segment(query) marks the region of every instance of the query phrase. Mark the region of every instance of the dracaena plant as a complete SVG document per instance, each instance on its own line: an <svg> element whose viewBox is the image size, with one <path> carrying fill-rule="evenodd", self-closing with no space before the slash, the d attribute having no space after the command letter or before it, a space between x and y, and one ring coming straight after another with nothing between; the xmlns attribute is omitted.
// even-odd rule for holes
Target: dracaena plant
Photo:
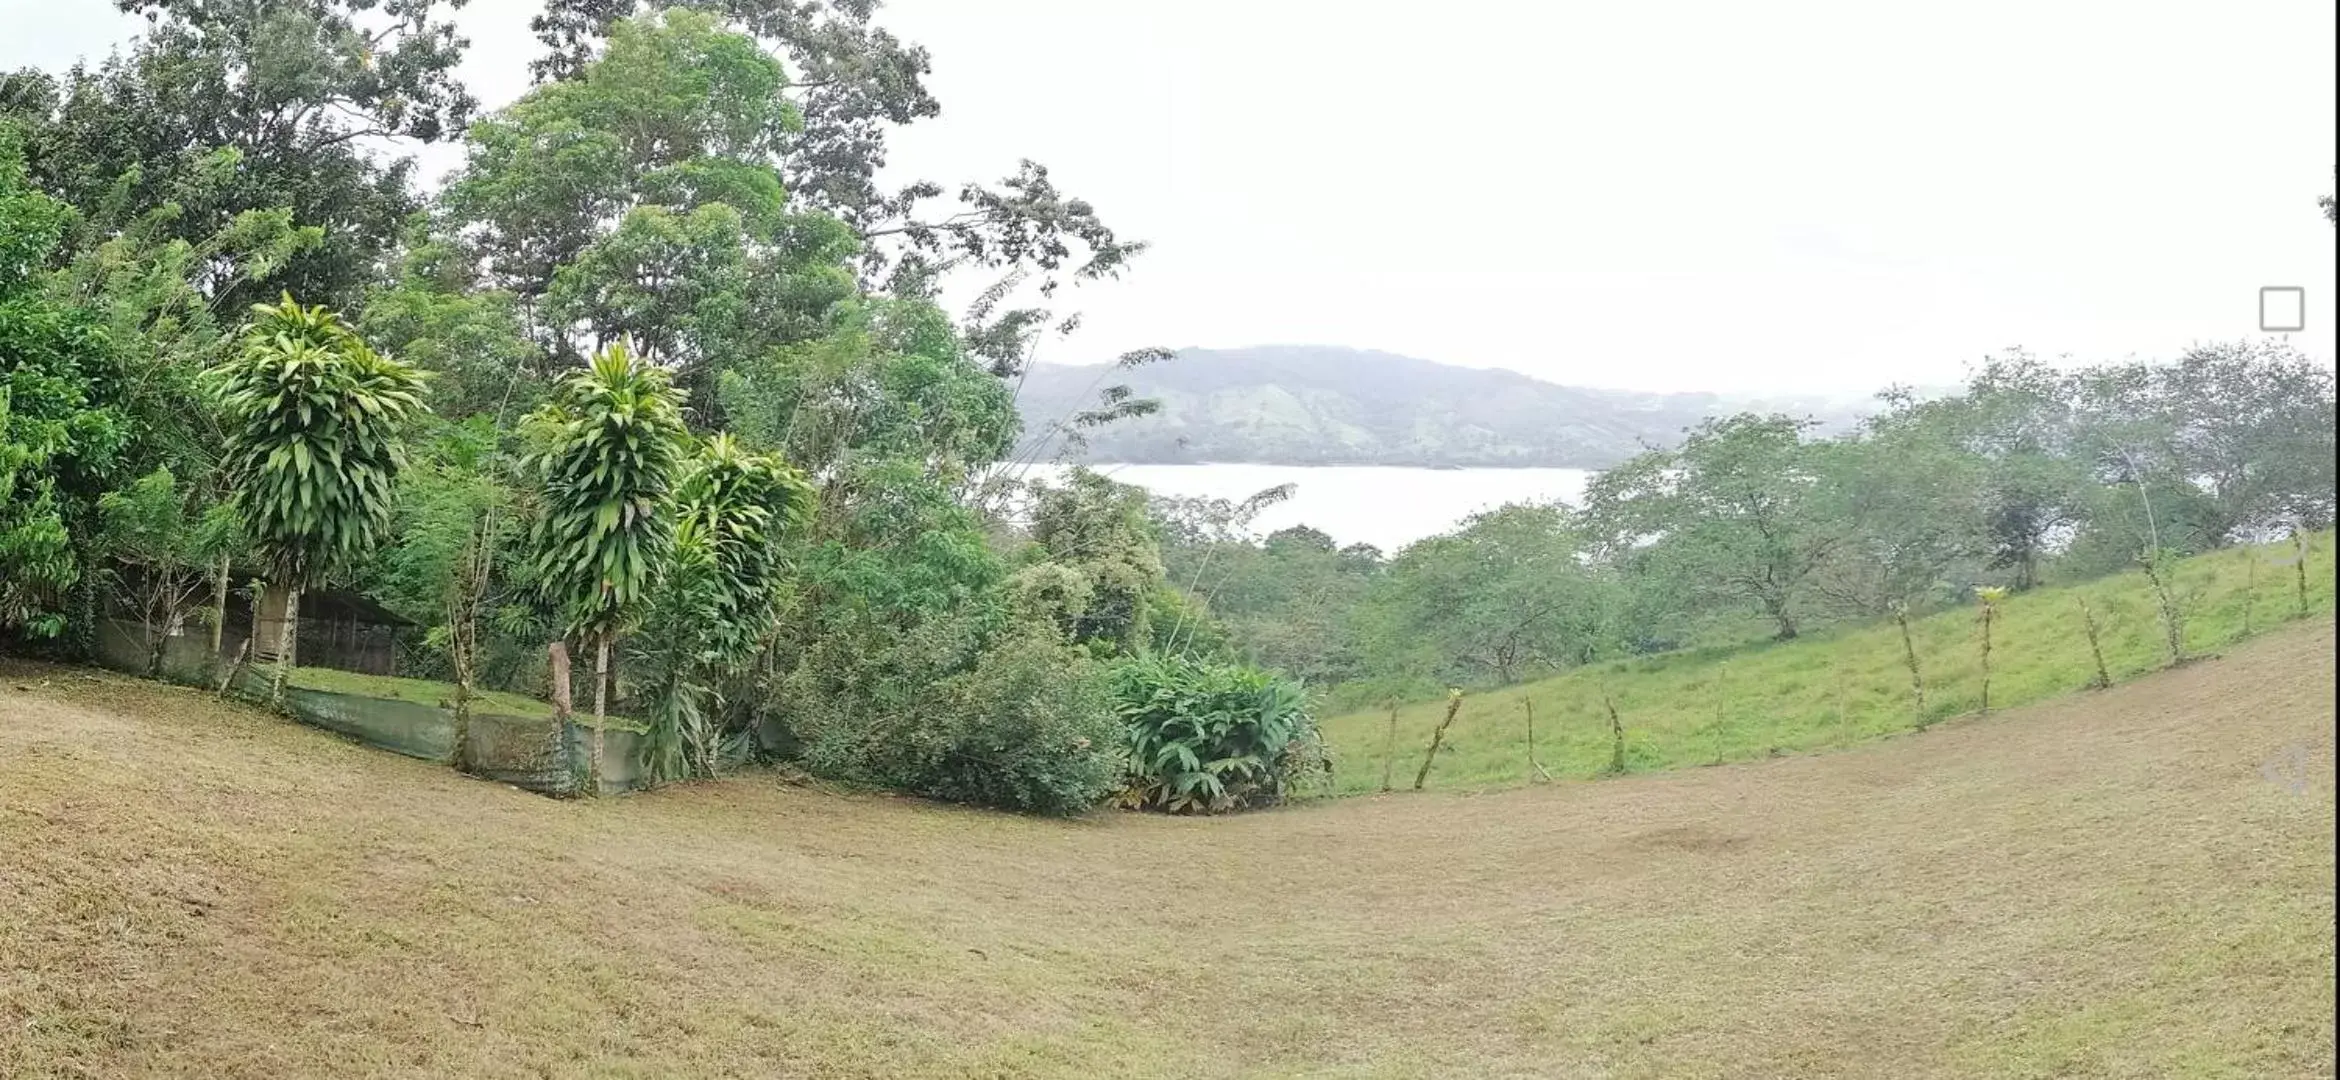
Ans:
<svg viewBox="0 0 2340 1080"><path fill-rule="evenodd" d="M654 573L670 550L675 526L666 505L682 463L687 437L680 395L664 371L640 361L622 341L599 350L586 368L572 375L534 419L542 440L533 462L542 480L542 511L532 533L533 575L543 604L555 613L565 636L593 642L597 656L589 784L598 789L607 706L610 653L615 636L639 615Z"/></svg>
<svg viewBox="0 0 2340 1080"><path fill-rule="evenodd" d="M415 369L372 350L328 308L300 305L287 293L277 305L257 305L236 350L207 373L221 410L225 441L223 462L235 503L264 576L285 598L271 699L281 703L302 590L355 564L381 541L391 521L393 481L402 464L401 427L423 411L423 377Z"/></svg>
<svg viewBox="0 0 2340 1080"><path fill-rule="evenodd" d="M643 762L653 781L714 773L725 733L712 715L722 700L722 688L750 665L776 624L776 599L782 582L782 541L809 517L813 490L803 475L776 457L748 452L726 433L710 438L689 466L677 492L673 547L653 603L642 657L654 688Z"/></svg>

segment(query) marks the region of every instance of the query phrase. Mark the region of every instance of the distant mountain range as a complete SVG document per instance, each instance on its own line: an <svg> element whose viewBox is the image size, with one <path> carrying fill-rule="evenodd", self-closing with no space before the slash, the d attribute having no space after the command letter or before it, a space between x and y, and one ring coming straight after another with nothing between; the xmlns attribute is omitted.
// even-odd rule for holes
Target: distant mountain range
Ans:
<svg viewBox="0 0 2340 1080"><path fill-rule="evenodd" d="M1807 416L1834 430L1854 423L1866 403L1816 397L1757 398L1705 393L1656 394L1563 386L1505 370L1464 368L1383 352L1316 346L1265 346L1236 349L1187 349L1168 360L1126 371L1100 366L1043 364L1033 367L1018 398L1030 433L1097 405L1100 390L1122 384L1162 405L1156 415L1119 421L1089 433L1086 459L1093 462L1146 463L1230 462L1433 466L1545 466L1600 468L1622 461L1649 445L1670 445L1701 418L1746 410Z"/></svg>

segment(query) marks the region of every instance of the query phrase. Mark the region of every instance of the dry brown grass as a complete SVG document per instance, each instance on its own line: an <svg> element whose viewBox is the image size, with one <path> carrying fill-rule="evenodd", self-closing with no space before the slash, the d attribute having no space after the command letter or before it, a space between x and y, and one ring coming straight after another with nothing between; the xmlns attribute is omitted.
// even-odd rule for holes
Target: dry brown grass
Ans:
<svg viewBox="0 0 2340 1080"><path fill-rule="evenodd" d="M2323 620L2135 684L1829 755L1469 797L1389 795L1212 822L1123 815L1065 824L799 788L762 776L594 804L556 802L358 746L187 692L64 668L0 669L0 1075L183 1076L1948 1076L2332 1076L2334 846L2332 625Z"/></svg>

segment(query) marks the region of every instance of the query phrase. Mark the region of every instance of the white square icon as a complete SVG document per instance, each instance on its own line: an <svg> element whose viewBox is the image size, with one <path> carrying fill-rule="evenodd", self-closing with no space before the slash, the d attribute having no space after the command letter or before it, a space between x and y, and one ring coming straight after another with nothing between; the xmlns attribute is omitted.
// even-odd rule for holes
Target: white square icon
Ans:
<svg viewBox="0 0 2340 1080"><path fill-rule="evenodd" d="M2305 294L2304 288L2295 286L2269 286L2259 290L2259 325L2262 332L2297 332L2304 329Z"/></svg>

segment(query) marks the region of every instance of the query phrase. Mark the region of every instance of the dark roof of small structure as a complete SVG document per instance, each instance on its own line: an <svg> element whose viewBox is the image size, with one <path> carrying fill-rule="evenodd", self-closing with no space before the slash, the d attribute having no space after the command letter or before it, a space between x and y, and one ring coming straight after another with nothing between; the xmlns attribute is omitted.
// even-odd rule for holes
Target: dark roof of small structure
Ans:
<svg viewBox="0 0 2340 1080"><path fill-rule="evenodd" d="M412 627L420 624L401 616L361 593L352 590L333 588L311 588L303 591L301 605L303 617L330 617L350 619L359 623L397 627ZM261 577L255 570L238 565L232 573L239 590Z"/></svg>
<svg viewBox="0 0 2340 1080"><path fill-rule="evenodd" d="M303 618L315 615L350 619L360 623L401 627L410 627L418 624L395 613L363 594L348 590L324 589L304 592L302 600Z"/></svg>

